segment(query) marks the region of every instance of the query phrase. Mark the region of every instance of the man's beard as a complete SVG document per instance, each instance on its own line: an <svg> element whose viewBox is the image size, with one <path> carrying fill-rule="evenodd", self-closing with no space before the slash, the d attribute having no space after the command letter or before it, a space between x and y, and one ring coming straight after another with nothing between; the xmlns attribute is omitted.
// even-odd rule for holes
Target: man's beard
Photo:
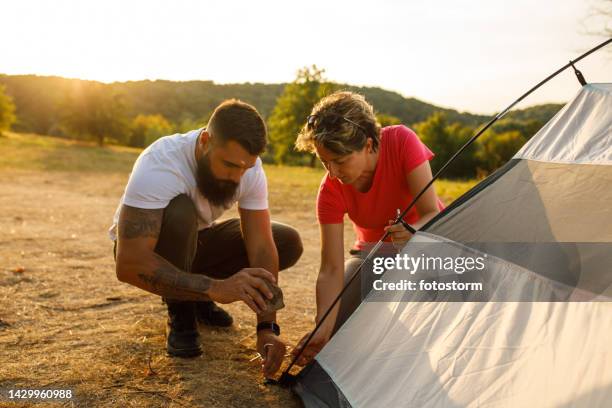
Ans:
<svg viewBox="0 0 612 408"><path fill-rule="evenodd" d="M214 205L217 206L229 207L232 202L239 184L232 181L217 179L211 171L209 156L205 154L198 162L197 171L197 185L200 193Z"/></svg>

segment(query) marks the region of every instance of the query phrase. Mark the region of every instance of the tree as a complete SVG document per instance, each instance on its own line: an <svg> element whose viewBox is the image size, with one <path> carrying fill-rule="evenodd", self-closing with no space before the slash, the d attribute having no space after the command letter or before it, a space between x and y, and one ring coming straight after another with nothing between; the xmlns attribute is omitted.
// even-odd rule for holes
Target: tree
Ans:
<svg viewBox="0 0 612 408"><path fill-rule="evenodd" d="M15 122L16 118L14 113L15 111L15 106L12 100L5 92L5 87L2 85L0 85L0 136L4 130L9 130L12 124Z"/></svg>
<svg viewBox="0 0 612 408"><path fill-rule="evenodd" d="M179 121L174 124L174 131L180 133L184 133L207 126L208 121L209 121L213 111L211 111L201 117L197 119L190 117L186 117Z"/></svg>
<svg viewBox="0 0 612 408"><path fill-rule="evenodd" d="M445 112L436 112L425 121L414 125L415 130L421 139L425 144L435 155L431 162L432 171L435 173L442 168L459 149L466 144L475 133L475 129L470 126L466 126L458 122L448 124L447 116ZM455 160L444 172L443 177L452 178L472 178L476 176L479 167L481 163L476 155L478 151L478 147L475 142L465 150Z"/></svg>
<svg viewBox="0 0 612 408"><path fill-rule="evenodd" d="M173 130L172 125L168 122L164 116L160 114L154 115L138 115L133 119L130 127L131 131L130 138L128 144L134 147L145 147L161 137L171 134Z"/></svg>
<svg viewBox="0 0 612 408"><path fill-rule="evenodd" d="M539 130L545 123L534 119L520 120L509 118L505 118L500 120L493 125L491 129L494 132L499 134L512 131L518 131L522 135L525 140L529 140L532 136L536 134Z"/></svg>
<svg viewBox="0 0 612 408"><path fill-rule="evenodd" d="M277 100L276 104L268 120L268 126L271 152L275 162L280 163L301 164L307 162L313 168L316 163L316 158L313 154L307 158L306 153L297 152L294 148L296 137L304 124L313 107L321 98L330 94L336 90L336 86L323 78L324 70L320 69L314 65L299 70L294 81L286 85L282 93Z"/></svg>
<svg viewBox="0 0 612 408"><path fill-rule="evenodd" d="M102 147L106 138L124 141L129 134L129 129L124 104L120 95L114 93L103 84L92 82L79 82L68 96L64 104L64 114L61 122L79 138L92 138Z"/></svg>
<svg viewBox="0 0 612 408"><path fill-rule="evenodd" d="M457 139L453 138L448 131L448 125L445 112L436 112L423 122L419 123L414 126L416 132L424 143L435 155L431 162L432 172L437 172L459 148Z"/></svg>
<svg viewBox="0 0 612 408"><path fill-rule="evenodd" d="M455 178L474 178L477 174L479 162L476 156L477 147L475 143L471 145L458 156L454 163L449 166L444 177ZM453 154L469 141L469 139L476 133L475 129L469 126L464 126L457 122L446 126L446 131L453 143Z"/></svg>
<svg viewBox="0 0 612 408"><path fill-rule="evenodd" d="M484 133L478 140L478 149L476 156L479 160L482 169L490 173L500 167L512 158L517 151L522 147L526 140L519 131L510 131L502 133L497 133L490 131Z"/></svg>
<svg viewBox="0 0 612 408"><path fill-rule="evenodd" d="M383 127L402 124L401 119L395 116L383 113L378 113L376 116L377 120L382 127Z"/></svg>
<svg viewBox="0 0 612 408"><path fill-rule="evenodd" d="M593 34L599 36L603 36L608 37L612 36L612 0L600 0L592 6L590 15L587 18L587 22L589 26L593 27L597 26L597 28L587 30L587 34Z"/></svg>

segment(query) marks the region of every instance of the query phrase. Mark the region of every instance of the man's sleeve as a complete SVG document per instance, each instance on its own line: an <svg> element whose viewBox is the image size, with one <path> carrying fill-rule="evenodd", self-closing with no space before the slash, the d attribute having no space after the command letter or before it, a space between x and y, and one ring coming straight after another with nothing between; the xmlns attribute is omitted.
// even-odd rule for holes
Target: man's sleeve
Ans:
<svg viewBox="0 0 612 408"><path fill-rule="evenodd" d="M173 198L180 194L182 182L173 173L163 166L151 155L143 154L138 159L135 164L126 187L123 203L129 206L144 209L154 209L165 208Z"/></svg>
<svg viewBox="0 0 612 408"><path fill-rule="evenodd" d="M249 210L263 210L268 209L268 196L267 179L260 159L258 158L255 166L251 169L247 170L240 183L238 200L239 208Z"/></svg>

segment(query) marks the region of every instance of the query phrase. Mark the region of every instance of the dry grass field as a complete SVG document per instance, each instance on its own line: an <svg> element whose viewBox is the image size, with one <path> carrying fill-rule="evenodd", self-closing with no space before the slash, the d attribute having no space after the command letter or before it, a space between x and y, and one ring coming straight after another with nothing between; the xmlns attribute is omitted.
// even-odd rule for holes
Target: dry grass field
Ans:
<svg viewBox="0 0 612 408"><path fill-rule="evenodd" d="M258 362L249 362L255 355L254 315L242 303L226 306L235 318L234 326L226 330L201 329L204 353L200 358L186 360L170 358L165 353L165 309L159 297L118 281L115 276L112 249L107 230L138 150L119 147L100 148L87 144L47 137L9 133L0 139L0 387L73 389L77 396L63 406L144 407L171 406L228 407L299 407L299 402L288 390L263 385ZM293 345L312 325L314 309L314 286L318 263L318 231L314 211L314 199L323 170L267 166L272 218L293 225L301 232L305 251L297 265L281 274L280 281L287 307L279 313L279 323L288 344ZM447 204L475 183L441 181L436 189ZM353 239L351 228L347 225L346 243ZM8 406L30 406L1 401ZM35 406L58 406L44 403Z"/></svg>

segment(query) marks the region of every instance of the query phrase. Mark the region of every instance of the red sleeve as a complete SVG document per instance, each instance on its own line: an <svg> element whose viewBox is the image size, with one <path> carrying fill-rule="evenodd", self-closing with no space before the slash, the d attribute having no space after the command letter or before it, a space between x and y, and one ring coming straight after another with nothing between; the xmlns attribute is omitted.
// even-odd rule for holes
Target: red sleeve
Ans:
<svg viewBox="0 0 612 408"><path fill-rule="evenodd" d="M344 214L347 212L344 200L340 186L326 175L323 179L318 193L316 206L317 212L317 217L320 224L337 224L343 222Z"/></svg>
<svg viewBox="0 0 612 408"><path fill-rule="evenodd" d="M406 175L415 168L424 162L432 159L434 155L424 143L419 138L414 131L405 126L396 126L396 139L400 145L399 151L401 155L400 159L403 171Z"/></svg>

